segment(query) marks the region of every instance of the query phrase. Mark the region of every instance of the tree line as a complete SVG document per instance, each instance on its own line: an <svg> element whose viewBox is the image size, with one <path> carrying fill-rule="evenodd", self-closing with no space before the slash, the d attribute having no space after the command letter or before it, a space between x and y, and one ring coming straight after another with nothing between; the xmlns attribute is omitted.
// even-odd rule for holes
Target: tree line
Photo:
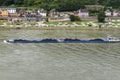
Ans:
<svg viewBox="0 0 120 80"><path fill-rule="evenodd" d="M118 8L120 9L119 3L120 5L120 0L0 0L0 6L7 6L22 7L32 7L43 8L48 10L54 8L60 11L73 11L77 10L81 8L84 8L85 5L93 5L98 4L102 5L106 7L112 6L114 8Z"/></svg>

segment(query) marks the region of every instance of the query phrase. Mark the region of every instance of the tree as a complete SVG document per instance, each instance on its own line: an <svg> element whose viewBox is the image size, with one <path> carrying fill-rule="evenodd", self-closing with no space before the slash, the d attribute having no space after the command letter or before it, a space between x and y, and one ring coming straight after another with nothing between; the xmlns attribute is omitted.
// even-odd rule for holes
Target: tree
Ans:
<svg viewBox="0 0 120 80"><path fill-rule="evenodd" d="M23 4L24 2L24 6L28 6L26 7L30 6L34 6L34 0L24 0Z"/></svg>
<svg viewBox="0 0 120 80"><path fill-rule="evenodd" d="M72 22L75 21L81 21L80 17L78 16L70 15L70 19Z"/></svg>
<svg viewBox="0 0 120 80"><path fill-rule="evenodd" d="M7 6L14 4L14 1L12 0L4 0L2 5Z"/></svg>
<svg viewBox="0 0 120 80"><path fill-rule="evenodd" d="M9 6L13 5L17 6L30 7L37 7L48 8L46 9L50 8L48 9L55 8L60 11L74 11L84 7L84 5L92 5L99 4L107 7L112 6L114 8L120 8L119 3L120 5L120 0L0 0L0 5L3 6ZM48 6L46 6L47 3Z"/></svg>
<svg viewBox="0 0 120 80"><path fill-rule="evenodd" d="M22 5L24 0L14 0L14 4L17 5Z"/></svg>
<svg viewBox="0 0 120 80"><path fill-rule="evenodd" d="M109 2L108 6L112 6L114 8L119 8L120 2L120 0L109 0Z"/></svg>
<svg viewBox="0 0 120 80"><path fill-rule="evenodd" d="M0 6L3 5L4 1L5 0L0 0Z"/></svg>
<svg viewBox="0 0 120 80"><path fill-rule="evenodd" d="M109 0L98 0L98 2L100 5L104 5L107 6L109 2Z"/></svg>
<svg viewBox="0 0 120 80"><path fill-rule="evenodd" d="M105 20L105 16L106 18L104 10L103 10L99 12L98 15L98 21L100 22L104 22Z"/></svg>

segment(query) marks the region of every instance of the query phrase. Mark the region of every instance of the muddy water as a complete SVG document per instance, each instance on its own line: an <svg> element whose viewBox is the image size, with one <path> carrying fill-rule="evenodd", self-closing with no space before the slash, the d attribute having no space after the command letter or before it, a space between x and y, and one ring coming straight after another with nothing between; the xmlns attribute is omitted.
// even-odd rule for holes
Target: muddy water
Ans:
<svg viewBox="0 0 120 80"><path fill-rule="evenodd" d="M107 34L111 34L116 37L120 38L120 31L113 30L109 31L99 30L65 30L36 30L5 30L1 31L0 29L0 80L119 80L120 78L120 43L66 43L68 44L60 43L55 44L49 43L43 43L33 44L35 43L27 44L7 44L3 43L4 38L5 39L32 39L53 38L66 38L64 37L71 38L99 38L97 37L102 38L106 37Z"/></svg>

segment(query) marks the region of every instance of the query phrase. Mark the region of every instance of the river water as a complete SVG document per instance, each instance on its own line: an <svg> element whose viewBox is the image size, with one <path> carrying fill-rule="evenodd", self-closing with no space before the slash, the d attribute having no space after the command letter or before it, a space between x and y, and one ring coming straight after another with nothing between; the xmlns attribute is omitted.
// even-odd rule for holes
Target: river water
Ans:
<svg viewBox="0 0 120 80"><path fill-rule="evenodd" d="M33 39L52 38L66 38L64 37L71 38L102 38L106 37L107 34L111 34L116 37L120 38L120 31L118 30L0 30L0 80L120 80L120 43L36 43L22 44L18 43L14 44L9 44L3 43L4 38L5 39Z"/></svg>

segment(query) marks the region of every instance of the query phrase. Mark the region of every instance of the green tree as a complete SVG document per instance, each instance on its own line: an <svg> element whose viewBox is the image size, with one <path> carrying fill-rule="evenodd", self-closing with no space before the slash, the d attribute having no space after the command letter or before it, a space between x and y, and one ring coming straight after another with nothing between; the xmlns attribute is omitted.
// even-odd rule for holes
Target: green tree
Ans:
<svg viewBox="0 0 120 80"><path fill-rule="evenodd" d="M48 9L55 8L60 11L73 11L77 10L81 8L84 8L84 5L89 5L100 4L106 7L112 6L114 8L120 8L119 3L120 5L120 0L0 0L0 5L3 6L9 6L13 5L17 6L30 7L40 7L46 9L44 8ZM47 5L49 6L46 6Z"/></svg>
<svg viewBox="0 0 120 80"><path fill-rule="evenodd" d="M28 6L26 7L30 6L34 6L34 0L24 0L23 2L24 6Z"/></svg>
<svg viewBox="0 0 120 80"><path fill-rule="evenodd" d="M102 12L101 10L98 14L98 21L100 22L104 22L106 15L105 17L105 13L103 9Z"/></svg>
<svg viewBox="0 0 120 80"><path fill-rule="evenodd" d="M4 0L2 5L4 6L8 6L14 4L14 1L12 0Z"/></svg>
<svg viewBox="0 0 120 80"><path fill-rule="evenodd" d="M72 22L77 21L81 21L80 17L78 16L70 15L70 19Z"/></svg>
<svg viewBox="0 0 120 80"><path fill-rule="evenodd" d="M2 6L4 2L4 0L0 0L0 6Z"/></svg>
<svg viewBox="0 0 120 80"><path fill-rule="evenodd" d="M114 8L119 8L120 6L119 7L120 3L120 0L109 0L109 2L108 6L112 6Z"/></svg>
<svg viewBox="0 0 120 80"><path fill-rule="evenodd" d="M109 4L109 0L98 0L98 3L101 5L105 5L105 6Z"/></svg>
<svg viewBox="0 0 120 80"><path fill-rule="evenodd" d="M59 7L59 10L62 11L74 11L80 9L80 7L84 7L84 3L82 1L84 0L65 0L63 1L62 1L58 3Z"/></svg>
<svg viewBox="0 0 120 80"><path fill-rule="evenodd" d="M24 0L14 0L14 4L17 5L22 5Z"/></svg>

